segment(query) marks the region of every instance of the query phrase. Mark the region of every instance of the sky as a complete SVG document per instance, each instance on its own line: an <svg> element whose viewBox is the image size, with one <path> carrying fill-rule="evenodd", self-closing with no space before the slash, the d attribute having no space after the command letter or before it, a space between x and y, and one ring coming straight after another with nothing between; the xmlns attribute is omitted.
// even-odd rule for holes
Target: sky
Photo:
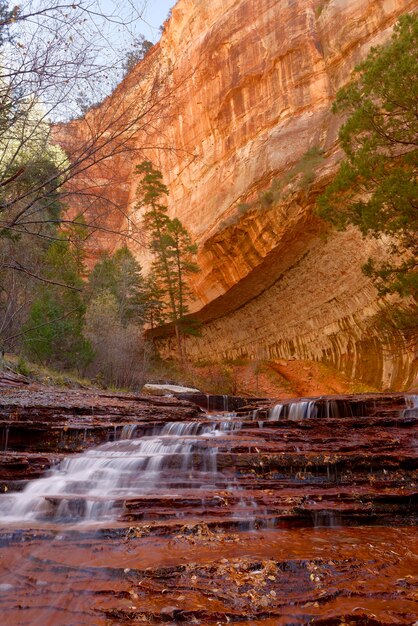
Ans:
<svg viewBox="0 0 418 626"><path fill-rule="evenodd" d="M137 51L135 44L139 35L144 35L145 39L155 43L161 38L160 27L166 19L171 8L176 4L176 0L82 0L79 9L69 13L71 19L64 21L65 28L61 28L62 12L65 16L65 9L58 9L54 11L54 7L67 4L56 0L22 0L23 7L27 1L29 6L40 10L38 17L16 24L16 33L20 46L10 46L10 63L25 67L31 63L32 58L43 58L39 51L48 54L49 65L56 63L58 68L65 61L65 68L70 70L73 61L77 69L77 75L71 76L68 81L64 75L53 84L42 88L42 102L47 109L53 111L49 114L54 120L67 119L79 113L79 107L77 103L80 98L87 104L101 101L113 90L124 74L124 64L130 52ZM71 79L74 83L73 96L61 97L63 91L68 92ZM59 33L59 45L53 45L55 32ZM52 8L45 16L45 3ZM60 102L55 106L51 105L54 99ZM28 79L28 88L32 89L32 82Z"/></svg>
<svg viewBox="0 0 418 626"><path fill-rule="evenodd" d="M170 9L174 6L177 0L148 0L145 8L144 17L143 33L146 38L149 38L154 41L159 38L159 28L166 18Z"/></svg>
<svg viewBox="0 0 418 626"><path fill-rule="evenodd" d="M119 16L123 19L130 15L141 15L143 19L138 19L135 25L135 33L141 32L147 39L156 42L160 37L159 28L167 17L169 11L175 4L177 0L96 0L97 3L105 13Z"/></svg>

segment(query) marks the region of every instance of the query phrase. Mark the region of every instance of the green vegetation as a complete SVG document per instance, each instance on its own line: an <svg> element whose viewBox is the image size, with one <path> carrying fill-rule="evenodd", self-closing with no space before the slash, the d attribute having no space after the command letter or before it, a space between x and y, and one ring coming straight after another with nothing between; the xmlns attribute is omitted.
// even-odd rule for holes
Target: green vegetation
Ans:
<svg viewBox="0 0 418 626"><path fill-rule="evenodd" d="M65 372L49 367L40 365L39 362L34 363L23 357L10 354L5 354L3 365L6 369L24 376L32 381L51 386L75 388L80 387L88 387L93 385L92 381L88 378L82 377L76 372L70 370Z"/></svg>
<svg viewBox="0 0 418 626"><path fill-rule="evenodd" d="M105 291L113 297L117 307L117 312L121 322L125 324L132 321L139 323L143 322L145 316L146 302L145 283L140 266L128 248L124 246L115 252L112 256L104 254L101 260L96 264L88 278L87 297L89 302Z"/></svg>
<svg viewBox="0 0 418 626"><path fill-rule="evenodd" d="M36 362L42 367L50 367L94 377L96 382L120 388L141 388L150 358L150 349L144 338L144 324L154 327L170 320L175 325L180 359L184 361L182 335L197 332L197 326L185 319L190 292L186 280L188 275L198 270L193 258L197 250L179 219L169 219L160 197L166 194L161 174L147 162L142 165L144 175L141 180L142 200L146 206L145 221L154 258L152 271L145 280L140 266L125 245L112 255L103 255L90 273L86 275L83 250L86 235L83 219L74 220L64 227L60 217L64 209L59 192L55 189L36 201L38 216L42 215L42 223L37 226L37 237L31 238L30 233L10 235L10 228L2 233L0 288L0 334L3 352L11 350ZM19 181L20 191L25 191L25 181L30 172L41 181L41 168L35 168L37 156L29 151L31 165ZM10 258L14 258L13 272L6 272ZM23 359L19 367L25 371Z"/></svg>
<svg viewBox="0 0 418 626"><path fill-rule="evenodd" d="M324 153L323 149L317 146L314 146L307 151L302 157L298 163L294 166L290 172L290 179L296 175L301 174L299 182L299 188L304 189L308 188L311 185L315 178L315 170L321 163L324 157Z"/></svg>
<svg viewBox="0 0 418 626"><path fill-rule="evenodd" d="M53 364L64 368L78 368L81 372L93 357L90 345L83 335L83 322L85 307L81 294L82 282L80 275L82 267L79 252L72 247L66 240L60 239L50 245L44 257L44 263L46 267L45 274L52 283L45 283L37 291L37 295L31 307L28 320L23 329L24 337L23 344L25 352L32 358L36 358L42 365L49 365Z"/></svg>
<svg viewBox="0 0 418 626"><path fill-rule="evenodd" d="M14 5L7 0L0 0L0 56L2 68L0 79L0 351L24 351L40 361L70 367L76 362L81 369L88 361L80 330L84 323L84 310L89 301L79 290L84 290L86 271L82 266L65 281L57 263L51 261L55 244L62 253L63 265L78 247L68 226L79 226L85 239L98 231L113 232L108 219L110 210L116 210L109 197L106 180L97 180L97 168L92 186L91 168L108 167L116 155L120 160L137 148L132 140L139 123L144 130L157 118L163 107L159 85L165 80L161 68L149 68L149 80L154 82L154 89L135 100L115 88L122 74L147 53L151 45L142 35L132 41L134 21L124 22L128 15L122 6L118 18L84 0L74 3L32 0ZM68 141L68 154L54 143L55 131L51 125L72 119L98 101L102 102L102 115L84 126L83 141ZM129 302L121 318L124 326L138 317L145 319L145 303ZM124 69L120 60L123 53L108 49L113 25L126 48ZM64 328L73 335L74 342L62 345ZM112 233L119 239L125 234L116 230ZM124 267L116 281L126 274ZM74 355L69 354L70 344L74 347ZM77 220L80 213L85 221ZM66 287L71 295L63 294Z"/></svg>
<svg viewBox="0 0 418 626"><path fill-rule="evenodd" d="M50 142L48 124L42 120L42 111L25 100L15 102L12 92L8 98L4 97L0 118L0 249L0 346L3 351L14 347L15 341L28 317L30 307L38 293L39 284L35 284L35 279L39 278L43 289L41 298L45 297L46 286L56 282L65 283L64 270L58 270L56 256L58 250L63 250L65 236L58 225L63 208L56 185L59 178L59 166L65 159L64 153ZM26 216L21 215L25 205L31 206ZM67 248L64 252L64 262L71 250ZM70 271L70 281L75 277ZM2 85L0 80L0 93Z"/></svg>
<svg viewBox="0 0 418 626"><path fill-rule="evenodd" d="M143 326L148 305L145 280L142 275L141 267L125 245L111 256L105 254L95 266L89 276L85 292L87 304L84 331L92 347L94 356L92 362L87 370L90 376L94 376L96 380L114 387L140 388L144 381L147 353L147 349L143 336Z"/></svg>
<svg viewBox="0 0 418 626"><path fill-rule="evenodd" d="M17 374L18 373L26 377L30 376L31 372L31 370L26 360L21 356L19 356L16 367Z"/></svg>
<svg viewBox="0 0 418 626"><path fill-rule="evenodd" d="M315 178L315 169L323 162L324 154L323 149L317 146L313 146L308 150L303 155L282 178L273 180L270 189L261 196L262 203L272 204L287 196L286 189L291 183L295 183L296 190L308 190Z"/></svg>
<svg viewBox="0 0 418 626"><path fill-rule="evenodd" d="M188 275L198 272L198 267L194 261L197 250L184 226L177 218L170 219L167 214L167 207L164 203L164 199L168 194L168 190L162 181L162 173L155 169L151 161L144 161L135 168L140 177L137 189L138 208L145 208L144 219L144 225L149 238L149 245L154 258L152 266L154 283L156 288L161 295L164 305L164 309L159 311L160 317L167 319L174 324L176 334L178 354L181 362L185 359L182 336L188 333L195 332L195 328L186 321L185 317L188 312L187 300L190 294L190 290L187 281Z"/></svg>
<svg viewBox="0 0 418 626"><path fill-rule="evenodd" d="M89 374L109 385L139 387L142 381L149 351L144 338L144 324L155 326L169 320L186 333L184 318L187 311L188 288L184 276L196 270L192 260L195 250L187 232L178 220L168 220L162 241L168 266L155 263L155 273L144 279L140 267L127 247L101 258L89 277L83 258L84 241L98 231L113 232L108 220L109 210L116 210L108 196L104 181L102 194L91 182L89 168L104 167L137 149L132 140L139 123L145 131L166 107L159 85L165 80L161 68L148 68L150 82L154 81L154 89L134 101L121 90L114 89L123 72L127 72L148 53L152 44L141 35L126 45L125 62L116 64L107 56L111 22L116 24L119 36L124 27L121 13L116 21L84 0L73 5L54 2L40 3L34 0L14 6L6 0L0 0L0 55L3 67L0 84L0 354L11 352L20 356L19 368L25 372L25 357L42 366ZM72 119L110 92L111 96L102 104L103 115L92 124L85 124L83 141L68 142L68 155L54 143L51 123ZM119 240L125 234L114 230L114 234ZM105 25L106 33L102 35L99 24ZM97 169L93 175L97 183ZM70 183L76 176L77 184Z"/></svg>
<svg viewBox="0 0 418 626"><path fill-rule="evenodd" d="M353 224L364 234L379 238L386 235L388 260L382 264L370 258L363 271L373 278L381 294L392 293L418 298L418 192L417 177L418 155L417 83L418 67L418 15L408 13L399 19L389 44L372 49L364 62L356 67L352 81L338 92L333 108L334 113L349 116L340 131L339 137L346 156L336 177L319 200L319 214L341 230Z"/></svg>

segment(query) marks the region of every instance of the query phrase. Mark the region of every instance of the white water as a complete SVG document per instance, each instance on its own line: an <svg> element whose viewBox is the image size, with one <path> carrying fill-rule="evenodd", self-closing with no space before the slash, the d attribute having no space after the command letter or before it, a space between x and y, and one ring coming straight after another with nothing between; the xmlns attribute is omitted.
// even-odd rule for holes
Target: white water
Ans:
<svg viewBox="0 0 418 626"><path fill-rule="evenodd" d="M316 415L316 406L314 401L304 401L300 402L292 403L289 406L289 412L288 419L296 421L317 416Z"/></svg>
<svg viewBox="0 0 418 626"><path fill-rule="evenodd" d="M107 443L79 455L67 458L43 478L31 482L23 492L2 496L0 500L0 520L39 520L82 521L115 519L123 508L124 498L164 492L173 493L177 484L196 487L211 486L216 479L218 449L213 437L225 435L239 429L242 423L234 421L218 421L207 424L196 422L178 422L166 424L159 433L135 439L136 425L128 425L123 428L120 440Z"/></svg>
<svg viewBox="0 0 418 626"><path fill-rule="evenodd" d="M308 418L316 417L317 411L315 401L299 401L286 404L277 404L269 411L269 420L274 421L281 419L287 419L297 421Z"/></svg>
<svg viewBox="0 0 418 626"><path fill-rule="evenodd" d="M299 401L283 404L277 404L269 411L269 420L276 421L280 419L287 419L297 421L309 418L314 418L318 416L318 408L315 400L311 401L307 400L308 401ZM342 416L341 413L338 402L334 400L327 400L324 402L325 412L324 418L337 418ZM344 410L348 415L353 414L348 403Z"/></svg>
<svg viewBox="0 0 418 626"><path fill-rule="evenodd" d="M180 495L184 490L197 489L214 490L218 487L232 490L236 487L235 483L218 472L217 461L219 443L215 437L223 437L222 447L230 434L241 429L243 422L223 416L212 416L213 422L175 422L156 427L150 435L135 439L138 427L134 424L125 425L121 430L115 427L115 439L120 430L120 438L97 447L82 454L65 459L42 478L33 481L20 493L5 494L0 496L0 521L49 520L72 522L116 520L124 510L124 500L147 495ZM276 405L269 411L269 421L287 419L296 421L318 416L318 408L314 400L305 400ZM406 396L405 414L418 409L418 395ZM325 417L336 417L339 406L335 401L329 400L325 406ZM243 496L238 509L248 508L248 514L254 506L251 500ZM258 420L258 409L248 413L244 419ZM5 450L8 444L7 432L2 443ZM263 428L263 422L259 422L259 427Z"/></svg>
<svg viewBox="0 0 418 626"><path fill-rule="evenodd" d="M412 394L414 395L406 395L405 398L406 406L407 408L402 411L402 415L403 417L410 416L415 416L416 413L418 413L418 395Z"/></svg>
<svg viewBox="0 0 418 626"><path fill-rule="evenodd" d="M283 404L276 404L271 410L270 408L269 416L269 420L276 421L280 419L283 408Z"/></svg>
<svg viewBox="0 0 418 626"><path fill-rule="evenodd" d="M223 411L224 413L228 412L228 404L229 400L228 399L228 395L223 395Z"/></svg>

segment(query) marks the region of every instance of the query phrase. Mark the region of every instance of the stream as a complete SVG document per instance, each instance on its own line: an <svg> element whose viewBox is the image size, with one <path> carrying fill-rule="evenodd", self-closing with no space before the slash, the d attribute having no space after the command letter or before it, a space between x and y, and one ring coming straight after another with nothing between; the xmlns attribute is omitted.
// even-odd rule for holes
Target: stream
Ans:
<svg viewBox="0 0 418 626"><path fill-rule="evenodd" d="M42 416L46 434L41 436L39 410L27 431L21 427L21 417L3 422L4 463L19 469L24 457L28 467L42 458L50 464L37 478L16 480L18 469L14 469L0 499L0 602L3 624L55 626L177 623L198 624L251 624L263 626L303 624L412 624L418 619L417 446L418 396L376 396L304 399L228 412L228 399L223 399L222 412L180 416L179 409L173 421L157 411L141 419L116 413L88 419L68 410L66 419Z"/></svg>

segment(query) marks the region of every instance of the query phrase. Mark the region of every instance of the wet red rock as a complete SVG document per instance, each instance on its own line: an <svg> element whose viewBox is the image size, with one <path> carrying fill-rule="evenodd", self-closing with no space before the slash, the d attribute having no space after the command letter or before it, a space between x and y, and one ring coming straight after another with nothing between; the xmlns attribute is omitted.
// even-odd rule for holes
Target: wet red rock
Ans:
<svg viewBox="0 0 418 626"><path fill-rule="evenodd" d="M84 624L160 623L170 621L168 607L173 607L171 621L204 624L239 622L261 625L273 624L344 623L412 624L417 614L418 533L416 529L364 528L352 528L275 530L240 534L180 534L169 538L135 537L131 530L115 538L80 531L76 534L32 533L21 546L19 534L2 550L1 567L2 581L7 580L0 589L5 626L20 624L42 624L46 626Z"/></svg>
<svg viewBox="0 0 418 626"><path fill-rule="evenodd" d="M269 420L268 407L240 416L241 428L219 431L208 437L198 435L216 419L176 399L114 398L102 395L91 404L89 393L30 396L29 390L16 390L2 398L3 440L8 429L7 448L0 456L1 483L9 490L20 489L27 478L34 478L65 455L111 439L127 424L140 440L171 421L186 424L174 430L183 437L192 462L186 471L182 450L160 469L155 487L121 495L116 519L76 524L53 517L64 499L67 513L82 514L86 496L80 491L47 496L48 511L36 520L2 521L0 535L0 607L4 626L36 625L49 626L148 624L169 623L273 626L305 624L330 625L352 624L371 625L413 624L418 618L417 411L403 396L343 397L332 417L322 415L325 399L319 400L315 418ZM109 450L130 454L131 449L143 449L127 441ZM202 470L216 452L217 471ZM107 499L108 493L88 497Z"/></svg>

